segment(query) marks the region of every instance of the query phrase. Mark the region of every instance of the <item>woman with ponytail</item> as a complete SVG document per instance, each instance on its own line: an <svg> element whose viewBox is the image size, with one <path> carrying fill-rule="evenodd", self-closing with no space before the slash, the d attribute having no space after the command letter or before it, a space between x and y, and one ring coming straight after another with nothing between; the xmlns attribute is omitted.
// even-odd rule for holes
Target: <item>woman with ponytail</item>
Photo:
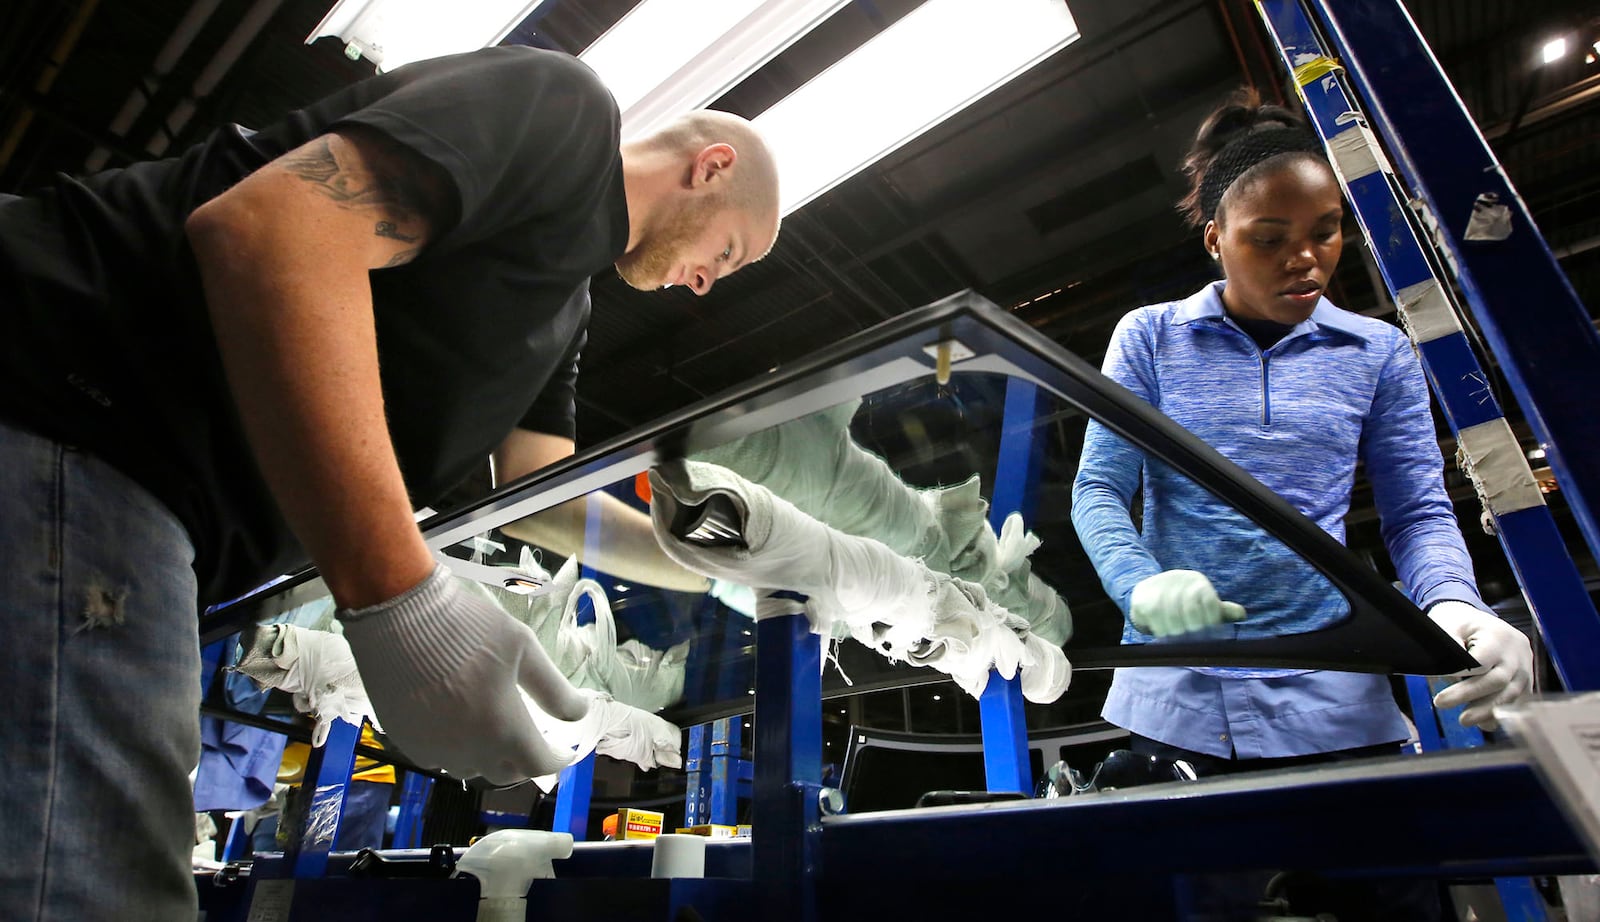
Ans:
<svg viewBox="0 0 1600 922"><path fill-rule="evenodd" d="M1527 638L1489 613L1476 589L1472 567L1446 494L1425 377L1407 336L1389 323L1341 310L1324 297L1342 250L1344 214L1340 186L1317 137L1287 108L1265 104L1251 91L1238 93L1206 118L1183 165L1190 187L1180 206L1223 276L1184 300L1138 308L1120 320L1107 351L1103 371L1220 451L1341 541L1358 461L1365 464L1388 550L1409 596L1489 670L1449 687L1435 701L1441 707L1467 704L1462 723L1493 728L1492 706L1519 698L1530 686L1531 654ZM1171 635L1254 638L1317 630L1347 614L1345 600L1301 559L1183 477L1091 422L1073 491L1073 523L1108 592L1126 614L1124 643L1146 643ZM1150 667L1118 670L1102 714L1132 732L1135 753L1189 761L1201 775L1396 751L1409 734L1385 676L1308 670ZM1129 508L1142 489L1143 525L1136 529Z"/></svg>

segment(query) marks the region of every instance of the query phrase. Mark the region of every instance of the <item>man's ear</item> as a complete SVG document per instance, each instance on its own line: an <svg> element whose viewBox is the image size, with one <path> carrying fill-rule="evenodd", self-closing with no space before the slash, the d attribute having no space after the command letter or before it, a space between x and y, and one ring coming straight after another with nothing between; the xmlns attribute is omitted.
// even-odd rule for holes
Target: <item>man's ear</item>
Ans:
<svg viewBox="0 0 1600 922"><path fill-rule="evenodd" d="M694 159L691 175L691 186L698 187L723 180L727 171L732 168L738 158L737 150L729 143L719 142L707 146L698 153Z"/></svg>

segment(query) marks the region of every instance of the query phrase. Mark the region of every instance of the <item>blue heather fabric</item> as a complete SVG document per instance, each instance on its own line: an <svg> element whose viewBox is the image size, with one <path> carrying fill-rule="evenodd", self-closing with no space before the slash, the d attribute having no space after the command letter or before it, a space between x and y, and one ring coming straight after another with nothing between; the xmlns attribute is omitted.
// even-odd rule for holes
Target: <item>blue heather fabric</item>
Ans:
<svg viewBox="0 0 1600 922"><path fill-rule="evenodd" d="M1311 316L1265 352L1225 316L1217 281L1184 300L1141 308L1125 316L1114 333L1102 370L1238 464L1341 542L1358 459L1366 465L1387 546L1411 598L1423 607L1448 598L1483 607L1444 486L1425 379L1408 339L1390 324L1340 310L1323 298ZM1207 574L1222 597L1246 606L1246 621L1213 629L1212 637L1258 638L1325 628L1348 614L1347 602L1308 564L1224 503L1093 422L1088 427L1073 493L1072 521L1108 593L1126 613L1135 584L1166 569L1192 569ZM1147 737L1200 752L1258 757L1300 755L1400 740L1407 734L1384 677L1298 670L1118 669L1105 710L1107 719ZM1143 490L1142 530L1135 527L1128 509ZM1124 643L1153 642L1129 623L1124 626Z"/></svg>

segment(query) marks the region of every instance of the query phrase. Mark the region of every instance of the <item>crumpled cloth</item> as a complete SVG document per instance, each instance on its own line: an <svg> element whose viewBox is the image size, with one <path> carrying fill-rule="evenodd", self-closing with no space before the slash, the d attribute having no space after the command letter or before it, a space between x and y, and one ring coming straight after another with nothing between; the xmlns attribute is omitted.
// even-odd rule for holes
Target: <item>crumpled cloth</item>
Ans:
<svg viewBox="0 0 1600 922"><path fill-rule="evenodd" d="M348 643L339 635L275 623L256 630L234 670L249 676L261 685L292 692L296 708L317 717L314 745L322 745L333 718L340 717L358 727L363 717L378 727ZM574 762L593 752L626 761L648 770L660 766L681 767L681 730L670 722L592 689L582 690L593 699L586 716L576 721L561 721L544 713L525 693L521 696L534 722L553 749L570 751ZM546 791L555 785L556 774L536 779Z"/></svg>
<svg viewBox="0 0 1600 922"><path fill-rule="evenodd" d="M650 472L652 525L666 555L692 571L761 589L795 590L808 596L806 611L815 632L827 637L849 636L893 659L939 669L975 698L982 693L992 669L1008 680L1022 671L1024 695L1044 703L1058 698L1070 682L1070 666L1059 647L1037 638L1031 644L1026 620L993 603L981 585L931 570L927 563L902 556L880 541L848 534L817 521L769 489L717 465L692 460L662 464ZM715 493L729 497L740 512L742 546L705 546L679 539L669 528L680 505L698 505Z"/></svg>
<svg viewBox="0 0 1600 922"><path fill-rule="evenodd" d="M535 724L554 751L571 751L573 764L593 753L632 763L648 771L659 766L678 768L682 766L681 729L656 715L613 699L604 693L591 689L579 689L592 699L588 713L578 721L562 721L545 714L524 696ZM547 793L556 786L559 775L551 774L531 779Z"/></svg>
<svg viewBox="0 0 1600 922"><path fill-rule="evenodd" d="M371 722L375 730L382 731L358 674L355 660L345 639L340 635L282 624L263 625L241 636L243 654L233 670L248 676L264 687L276 688L290 693L296 710L314 717L313 746L323 745L335 719L342 719L358 728L364 719Z"/></svg>
<svg viewBox="0 0 1600 922"><path fill-rule="evenodd" d="M859 398L695 454L692 459L724 467L772 491L817 520L847 534L876 539L903 556L921 559L930 569L982 585L991 601L1027 619L1033 632L1059 646L1071 638L1072 624L1068 606L1055 590L1033 575L1028 557L1041 541L1025 528L1020 513L1008 515L997 537L988 521L988 510L977 474L959 485L922 490L908 487L882 459L858 445L849 435L849 423L861 404Z"/></svg>
<svg viewBox="0 0 1600 922"><path fill-rule="evenodd" d="M513 616L529 626L563 675L576 687L603 691L619 701L649 712L657 712L677 702L682 696L689 646L688 640L661 652L633 638L618 644L615 619L603 587L593 580L583 579L577 558L569 558L553 576L541 567L526 547L516 568L544 580L544 586L536 593L524 594L472 581L471 585L488 594ZM591 624L578 624L578 605L585 596L590 600L595 618Z"/></svg>

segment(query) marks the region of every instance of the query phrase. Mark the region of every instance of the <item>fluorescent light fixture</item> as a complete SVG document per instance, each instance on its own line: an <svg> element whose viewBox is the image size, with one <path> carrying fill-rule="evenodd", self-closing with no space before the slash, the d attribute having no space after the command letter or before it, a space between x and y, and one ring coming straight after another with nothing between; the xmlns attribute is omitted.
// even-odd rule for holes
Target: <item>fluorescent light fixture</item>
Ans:
<svg viewBox="0 0 1600 922"><path fill-rule="evenodd" d="M680 114L711 103L846 4L847 0L651 0L641 3L579 55L605 81L621 108L624 139L645 135Z"/></svg>
<svg viewBox="0 0 1600 922"><path fill-rule="evenodd" d="M1542 60L1544 64L1550 64L1564 57L1568 51L1566 37L1558 37L1547 42L1542 48Z"/></svg>
<svg viewBox="0 0 1600 922"><path fill-rule="evenodd" d="M1067 5L1061 0L928 0L876 37L753 120L774 151L780 171L782 214L792 212L870 164L952 116L1080 37Z"/></svg>
<svg viewBox="0 0 1600 922"><path fill-rule="evenodd" d="M336 35L346 42L346 54L353 58L365 57L385 72L415 61L496 45L544 0L387 0L339 0L307 39L308 44L323 36Z"/></svg>
<svg viewBox="0 0 1600 922"><path fill-rule="evenodd" d="M644 0L578 56L597 72L616 98L623 115L623 139L645 135L680 114L714 101L846 4L847 0ZM344 40L350 57L365 57L384 72L417 60L477 49L498 43L541 4L539 0L340 0L306 40L334 34Z"/></svg>

